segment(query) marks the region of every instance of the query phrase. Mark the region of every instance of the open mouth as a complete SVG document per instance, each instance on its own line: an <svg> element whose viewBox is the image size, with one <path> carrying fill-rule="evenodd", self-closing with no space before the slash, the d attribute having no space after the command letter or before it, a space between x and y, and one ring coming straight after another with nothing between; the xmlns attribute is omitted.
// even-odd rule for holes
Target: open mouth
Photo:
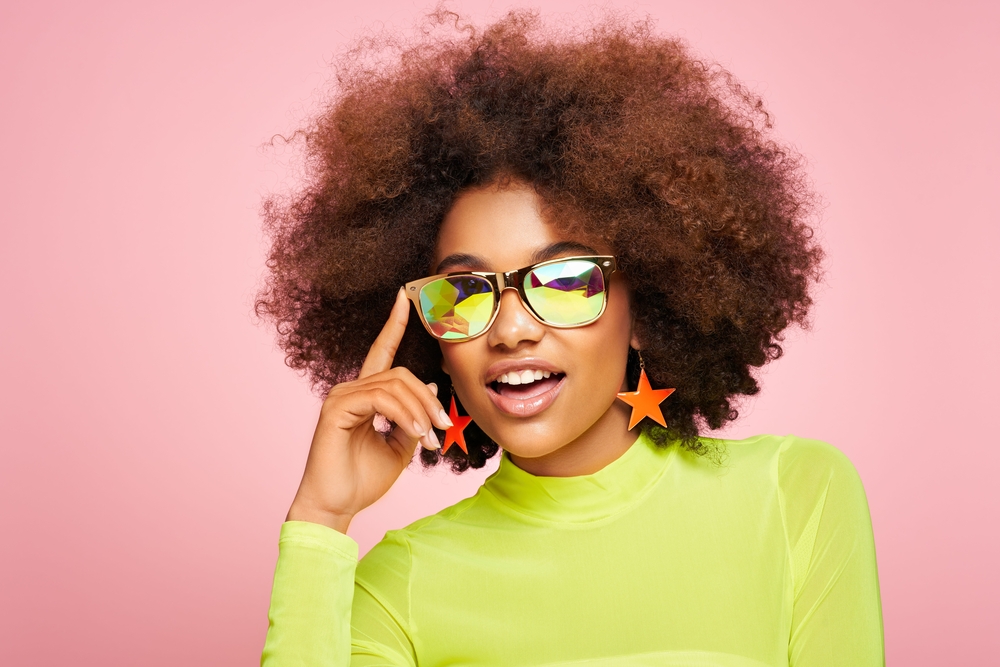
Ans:
<svg viewBox="0 0 1000 667"><path fill-rule="evenodd" d="M554 388L563 378L565 374L536 370L506 373L489 385L492 390L502 396L513 399L530 399Z"/></svg>
<svg viewBox="0 0 1000 667"><path fill-rule="evenodd" d="M498 408L509 415L523 417L531 416L540 412L549 406L555 399L564 383L565 373L536 370L509 371L487 384L487 393Z"/></svg>

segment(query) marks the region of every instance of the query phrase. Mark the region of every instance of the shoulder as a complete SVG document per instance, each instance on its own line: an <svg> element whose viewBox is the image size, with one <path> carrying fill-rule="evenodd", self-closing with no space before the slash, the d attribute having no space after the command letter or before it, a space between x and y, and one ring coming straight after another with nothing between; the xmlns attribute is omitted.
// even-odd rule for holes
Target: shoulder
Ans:
<svg viewBox="0 0 1000 667"><path fill-rule="evenodd" d="M845 454L828 442L791 435L768 435L764 434L740 440L724 440L702 439L708 447L708 453L703 455L687 454L684 458L691 469L707 479L722 478L755 494L765 487L775 489L784 502L812 505L823 502L829 491L834 490L837 496L864 500L864 490L856 468Z"/></svg>
<svg viewBox="0 0 1000 667"><path fill-rule="evenodd" d="M845 541L849 535L871 534L871 522L866 494L859 473L847 455L832 445L822 441L788 436L780 446L777 470L779 498L790 545L811 544L812 540L826 531L841 534Z"/></svg>
<svg viewBox="0 0 1000 667"><path fill-rule="evenodd" d="M854 465L843 452L826 442L792 436L786 436L779 450L778 463L778 476L781 487L789 491L804 489L829 488L832 484L842 489L850 489L857 493L864 494L860 477Z"/></svg>
<svg viewBox="0 0 1000 667"><path fill-rule="evenodd" d="M461 517L481 503L482 487L477 493L431 515L420 519L400 529L387 531L384 537L358 562L357 575L358 580L370 580L379 579L389 576L407 576L411 567L414 545L438 542L443 543L453 543L460 540Z"/></svg>
<svg viewBox="0 0 1000 667"><path fill-rule="evenodd" d="M701 439L709 448L707 458L718 462L720 467L728 472L740 471L747 474L777 474L777 479L782 480L801 475L824 475L835 474L846 477L857 477L857 471L846 455L834 446L824 441L799 437L794 435L777 435L763 434L740 440L718 440L706 438Z"/></svg>

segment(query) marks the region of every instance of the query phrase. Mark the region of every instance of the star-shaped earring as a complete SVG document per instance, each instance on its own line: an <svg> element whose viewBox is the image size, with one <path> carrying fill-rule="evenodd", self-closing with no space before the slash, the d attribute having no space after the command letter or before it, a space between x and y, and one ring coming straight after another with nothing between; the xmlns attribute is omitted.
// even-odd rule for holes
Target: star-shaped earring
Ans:
<svg viewBox="0 0 1000 667"><path fill-rule="evenodd" d="M457 444L468 455L468 451L464 436L464 430L472 420L472 418L459 416L456 403L455 396L452 395L451 403L449 413L449 417L453 425L446 430L444 443L440 452L443 456L452 444Z"/></svg>
<svg viewBox="0 0 1000 667"><path fill-rule="evenodd" d="M643 418L648 417L665 427L666 423L659 405L664 400L676 390L674 388L660 389L653 389L650 384L645 372L644 365L640 354L640 364L641 370L636 392L618 392L617 397L632 407L628 430L632 430Z"/></svg>

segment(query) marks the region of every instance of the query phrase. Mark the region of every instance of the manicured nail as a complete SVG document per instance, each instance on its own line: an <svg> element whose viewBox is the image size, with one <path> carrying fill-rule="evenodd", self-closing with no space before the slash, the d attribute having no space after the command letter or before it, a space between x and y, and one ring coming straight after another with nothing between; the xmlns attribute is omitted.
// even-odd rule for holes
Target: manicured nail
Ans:
<svg viewBox="0 0 1000 667"><path fill-rule="evenodd" d="M452 427L454 425L448 414L443 409L439 411L439 417L448 427Z"/></svg>
<svg viewBox="0 0 1000 667"><path fill-rule="evenodd" d="M431 382L426 385L431 391L435 396L436 396L438 392L438 388L436 384L436 383Z"/></svg>
<svg viewBox="0 0 1000 667"><path fill-rule="evenodd" d="M427 432L425 431L420 423L416 421L413 422L414 430L419 434L419 438L425 436Z"/></svg>
<svg viewBox="0 0 1000 667"><path fill-rule="evenodd" d="M433 429L426 434L425 440L431 445L429 449L436 450L441 448L440 443Z"/></svg>

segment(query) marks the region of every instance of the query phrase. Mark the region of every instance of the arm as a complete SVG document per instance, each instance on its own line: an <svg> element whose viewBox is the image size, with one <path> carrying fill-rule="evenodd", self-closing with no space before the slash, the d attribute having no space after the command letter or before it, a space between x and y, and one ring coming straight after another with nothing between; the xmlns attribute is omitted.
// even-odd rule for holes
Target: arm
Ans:
<svg viewBox="0 0 1000 667"><path fill-rule="evenodd" d="M358 544L346 535L322 525L300 521L288 521L282 525L278 557L269 613L269 627L261 661L262 667L340 667L368 665L416 665L408 634L400 617L385 597L355 584ZM378 550L392 556L391 547Z"/></svg>
<svg viewBox="0 0 1000 667"><path fill-rule="evenodd" d="M881 607L874 542L868 506L861 480L851 462L835 448L820 442L791 439L784 446L779 467L779 477L787 536L791 555L794 587L794 603L789 644L789 663L791 667L874 667L885 665Z"/></svg>
<svg viewBox="0 0 1000 667"><path fill-rule="evenodd" d="M262 667L322 665L331 667L348 665L350 661L351 611L358 544L348 536L322 525L300 521L287 521L282 526L279 541L279 551L268 618L269 626L261 661Z"/></svg>
<svg viewBox="0 0 1000 667"><path fill-rule="evenodd" d="M385 327L370 349L357 380L336 384L324 401L301 482L282 529L269 614L269 628L262 657L264 667L342 667L348 665L412 665L412 655L400 650L412 645L397 615L367 588L355 587L358 545L345 534L351 518L383 496L410 462L417 442L431 449L439 448L432 427L446 428L452 424L436 397L436 386L424 384L405 368L392 366L394 356L405 330L410 306L401 288ZM377 413L397 425L386 436L376 431L372 423ZM374 568L394 572L402 569L384 559ZM382 588L390 593L408 592L408 586Z"/></svg>

